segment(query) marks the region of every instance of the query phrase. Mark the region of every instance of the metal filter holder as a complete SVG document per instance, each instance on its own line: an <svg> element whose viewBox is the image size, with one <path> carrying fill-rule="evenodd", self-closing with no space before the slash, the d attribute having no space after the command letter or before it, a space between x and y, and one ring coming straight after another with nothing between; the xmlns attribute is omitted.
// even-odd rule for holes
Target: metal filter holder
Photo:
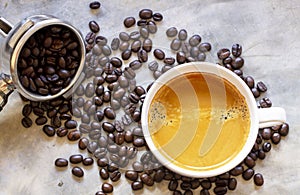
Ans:
<svg viewBox="0 0 300 195"><path fill-rule="evenodd" d="M72 93L72 87L78 85L84 78L83 68L85 63L85 44L81 34L77 29L67 22L61 20L53 16L47 15L35 15L24 19L19 23L15 26L14 26L2 17L0 15L0 34L6 39L3 46L2 51L2 56L3 60L1 65L10 67L10 71L11 77L5 73L0 74L0 112L8 101L8 97L13 91L16 88L21 95L30 100L35 101L44 101L56 98L62 96L68 98ZM24 88L20 82L17 71L17 64L20 53L24 45L29 38L36 32L41 29L51 25L61 25L66 27L70 29L77 37L79 44L81 48L81 57L80 64L74 77L68 86L64 88L58 93L54 95L49 95L45 96L30 92Z"/></svg>

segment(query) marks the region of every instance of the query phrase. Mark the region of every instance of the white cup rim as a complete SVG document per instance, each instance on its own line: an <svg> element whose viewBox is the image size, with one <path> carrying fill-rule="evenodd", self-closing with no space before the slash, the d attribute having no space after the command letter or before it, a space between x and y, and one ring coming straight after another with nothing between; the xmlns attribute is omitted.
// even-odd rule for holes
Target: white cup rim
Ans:
<svg viewBox="0 0 300 195"><path fill-rule="evenodd" d="M162 165L179 174L190 177L202 178L206 177L210 177L222 174L232 169L242 162L252 149L256 139L259 127L259 119L257 114L258 110L256 102L251 91L244 81L241 78L231 71L219 65L207 62L191 62L185 64L179 65L169 70L159 77L153 84L149 90L147 94L143 104L141 120L142 128L144 135L146 141L149 148L153 154L158 160ZM153 98L156 93L163 83L165 83L178 76L187 73L192 73L190 72L210 73L214 74L227 80L235 86L245 98L247 103L250 115L250 128L247 139L244 145L238 154L232 159L228 162L221 166L214 169L202 170L193 170L184 168L171 163L165 156L161 154L154 144L149 131L148 126L148 111Z"/></svg>

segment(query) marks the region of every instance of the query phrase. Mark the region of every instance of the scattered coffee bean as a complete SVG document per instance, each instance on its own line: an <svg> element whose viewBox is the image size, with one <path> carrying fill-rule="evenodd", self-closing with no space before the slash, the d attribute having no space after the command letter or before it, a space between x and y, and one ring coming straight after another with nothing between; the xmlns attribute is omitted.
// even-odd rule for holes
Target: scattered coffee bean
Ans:
<svg viewBox="0 0 300 195"><path fill-rule="evenodd" d="M139 31L134 31L130 33L130 39L137 41L139 41L140 37L141 36Z"/></svg>
<svg viewBox="0 0 300 195"><path fill-rule="evenodd" d="M160 49L155 49L153 53L156 58L160 60L163 60L165 57L165 53Z"/></svg>
<svg viewBox="0 0 300 195"><path fill-rule="evenodd" d="M163 15L160 13L154 13L152 16L153 20L159 22L163 20Z"/></svg>
<svg viewBox="0 0 300 195"><path fill-rule="evenodd" d="M214 193L218 195L225 194L227 193L227 187L226 187L218 186L220 187L215 187L213 191L214 191Z"/></svg>
<svg viewBox="0 0 300 195"><path fill-rule="evenodd" d="M84 175L84 171L82 170L83 169L77 166L76 166L72 168L72 174L77 177L83 177Z"/></svg>
<svg viewBox="0 0 300 195"><path fill-rule="evenodd" d="M118 49L120 44L120 40L118 38L114 38L111 43L111 49L113 50L117 50Z"/></svg>
<svg viewBox="0 0 300 195"><path fill-rule="evenodd" d="M81 135L80 131L76 130L71 130L73 131L68 132L67 138L69 139L67 140L74 141L78 141L76 140L80 139Z"/></svg>
<svg viewBox="0 0 300 195"><path fill-rule="evenodd" d="M281 128L279 129L279 133L281 136L285 136L288 135L289 131L289 125L287 123L283 123L285 124L282 124Z"/></svg>
<svg viewBox="0 0 300 195"><path fill-rule="evenodd" d="M69 159L70 163L75 164L81 163L83 160L83 156L80 154L73 154L75 155L71 155Z"/></svg>
<svg viewBox="0 0 300 195"><path fill-rule="evenodd" d="M236 57L239 57L242 53L242 46L238 44L234 44L232 47L232 55Z"/></svg>
<svg viewBox="0 0 300 195"><path fill-rule="evenodd" d="M242 57L239 57L235 58L233 61L232 59L231 66L235 69L239 69L243 67L244 63L244 59Z"/></svg>
<svg viewBox="0 0 300 195"><path fill-rule="evenodd" d="M98 1L94 1L89 4L90 9L99 9L101 5L102 4Z"/></svg>
<svg viewBox="0 0 300 195"><path fill-rule="evenodd" d="M95 21L90 21L89 23L89 27L92 32L97 33L100 31L100 28L97 22Z"/></svg>
<svg viewBox="0 0 300 195"><path fill-rule="evenodd" d="M268 140L271 138L272 132L271 128L266 128L262 129L261 135L263 139Z"/></svg>
<svg viewBox="0 0 300 195"><path fill-rule="evenodd" d="M226 48L222 48L224 49L220 49L217 53L217 55L220 60L222 60L230 56L230 50Z"/></svg>
<svg viewBox="0 0 300 195"><path fill-rule="evenodd" d="M139 16L141 19L151 19L153 14L153 13L151 9L142 9L141 11L140 9Z"/></svg>
<svg viewBox="0 0 300 195"><path fill-rule="evenodd" d="M45 125L43 128L43 132L48 136L50 137L55 135L55 128L54 127L49 125Z"/></svg>
<svg viewBox="0 0 300 195"><path fill-rule="evenodd" d="M265 84L261 81L260 81L258 82L257 83L257 89L261 92L266 92L267 90L267 88Z"/></svg>
<svg viewBox="0 0 300 195"><path fill-rule="evenodd" d="M88 166L92 165L94 162L93 158L89 157L85 158L84 158L82 162L84 164L82 165Z"/></svg>
<svg viewBox="0 0 300 195"><path fill-rule="evenodd" d="M181 45L181 41L178 39L173 39L170 45L170 48L173 50L178 51L180 49Z"/></svg>
<svg viewBox="0 0 300 195"><path fill-rule="evenodd" d="M196 46L201 42L201 38L200 35L193 35L191 38L190 36L189 43L192 47Z"/></svg>
<svg viewBox="0 0 300 195"><path fill-rule="evenodd" d="M211 44L207 42L202 42L204 43L200 43L199 48L200 51L203 52L207 52L211 50Z"/></svg>
<svg viewBox="0 0 300 195"><path fill-rule="evenodd" d="M139 190L143 188L143 182L139 181L136 181L132 182L131 186L132 190L137 191L135 190Z"/></svg>
<svg viewBox="0 0 300 195"><path fill-rule="evenodd" d="M102 168L99 170L99 174L100 176L103 180L107 180L109 177L109 173L106 168Z"/></svg>
<svg viewBox="0 0 300 195"><path fill-rule="evenodd" d="M262 174L258 173L257 172L254 176L254 182L256 186L262 186L264 183L264 179Z"/></svg>
<svg viewBox="0 0 300 195"><path fill-rule="evenodd" d="M174 179L170 181L168 185L168 189L171 191L175 191L177 189L178 185L178 181Z"/></svg>
<svg viewBox="0 0 300 195"><path fill-rule="evenodd" d="M135 70L139 69L142 65L141 61L139 60L136 60L132 61L130 64L129 62L129 67L133 69L134 70ZM139 51L138 56L140 56L139 59L140 57L141 59L141 55L147 55L147 53L140 54L139 55L140 51L144 51L145 50L141 50ZM147 58L149 57L144 57Z"/></svg>
<svg viewBox="0 0 300 195"><path fill-rule="evenodd" d="M188 35L187 36L187 31L184 29L180 29L182 30L179 30L178 36L179 40L184 41L186 40Z"/></svg>
<svg viewBox="0 0 300 195"><path fill-rule="evenodd" d="M281 135L279 133L275 132L274 132L271 137L272 143L277 145L277 143L278 145L281 140Z"/></svg>
<svg viewBox="0 0 300 195"><path fill-rule="evenodd" d="M80 139L78 143L78 145L79 149L84 150L87 148L89 141L87 138L84 137Z"/></svg>
<svg viewBox="0 0 300 195"><path fill-rule="evenodd" d="M254 173L254 170L250 168L248 169L247 169L243 172L242 176L244 178L242 179L249 180L253 177Z"/></svg>
<svg viewBox="0 0 300 195"><path fill-rule="evenodd" d="M256 164L254 160L252 160L254 159L249 156L247 156L244 160L244 162L248 168L253 168Z"/></svg>
<svg viewBox="0 0 300 195"><path fill-rule="evenodd" d="M209 191L205 189L203 189L200 191L200 195L210 195Z"/></svg>
<svg viewBox="0 0 300 195"><path fill-rule="evenodd" d="M68 166L68 161L66 159L62 158L57 158L55 161L55 166L60 167L64 167Z"/></svg>
<svg viewBox="0 0 300 195"><path fill-rule="evenodd" d="M115 182L120 180L121 176L121 172L117 170L113 172L109 175L109 176L111 180L111 181Z"/></svg>
<svg viewBox="0 0 300 195"><path fill-rule="evenodd" d="M229 172L232 176L237 176L242 174L244 170L245 169L241 166L238 166L234 168Z"/></svg>
<svg viewBox="0 0 300 195"><path fill-rule="evenodd" d="M116 118L116 114L112 108L110 107L108 107L104 109L104 113L105 117L107 117L109 119L115 119Z"/></svg>
<svg viewBox="0 0 300 195"><path fill-rule="evenodd" d="M66 125L64 126L68 129L73 129L77 127L77 121L73 120L67 120L64 125Z"/></svg>

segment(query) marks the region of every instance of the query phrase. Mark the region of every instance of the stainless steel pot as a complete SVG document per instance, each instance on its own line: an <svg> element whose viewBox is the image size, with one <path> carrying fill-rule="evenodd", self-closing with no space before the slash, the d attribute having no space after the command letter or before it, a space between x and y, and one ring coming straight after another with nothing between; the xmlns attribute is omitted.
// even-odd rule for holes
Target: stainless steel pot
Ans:
<svg viewBox="0 0 300 195"><path fill-rule="evenodd" d="M56 98L60 96L69 97L72 93L71 88L78 83L78 80L83 80L84 76L82 71L84 66L85 60L85 46L84 41L80 32L73 26L67 22L50 15L35 15L24 19L21 22L14 26L2 17L0 15L0 33L5 39L4 45L2 49L2 63L0 66L9 66L10 68L11 79L8 75L2 73L0 76L0 112L7 101L7 98L11 93L15 87L21 95L30 100L37 101L43 101L52 99ZM17 64L20 53L23 47L26 42L34 33L43 28L50 25L62 25L70 29L77 37L80 44L81 50L81 59L80 64L76 73L73 79L68 86L62 89L58 94L52 95L43 96L36 93L33 93L27 90L21 85L20 80L18 76L17 69Z"/></svg>

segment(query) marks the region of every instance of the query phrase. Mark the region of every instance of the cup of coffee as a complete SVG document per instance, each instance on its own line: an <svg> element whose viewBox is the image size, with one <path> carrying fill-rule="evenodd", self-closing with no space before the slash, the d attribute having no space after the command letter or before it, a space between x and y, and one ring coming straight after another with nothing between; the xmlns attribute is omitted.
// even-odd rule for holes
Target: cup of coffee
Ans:
<svg viewBox="0 0 300 195"><path fill-rule="evenodd" d="M221 66L206 62L192 62L175 67L165 73L155 81L148 92L143 104L141 120L144 135L147 143L150 149L157 159L165 166L173 171L185 176L201 178L215 176L230 170L242 162L251 150L256 140L259 128L267 127L284 123L286 119L286 114L284 109L279 107L265 108L258 108L254 97L250 89L241 78L229 70Z"/></svg>

